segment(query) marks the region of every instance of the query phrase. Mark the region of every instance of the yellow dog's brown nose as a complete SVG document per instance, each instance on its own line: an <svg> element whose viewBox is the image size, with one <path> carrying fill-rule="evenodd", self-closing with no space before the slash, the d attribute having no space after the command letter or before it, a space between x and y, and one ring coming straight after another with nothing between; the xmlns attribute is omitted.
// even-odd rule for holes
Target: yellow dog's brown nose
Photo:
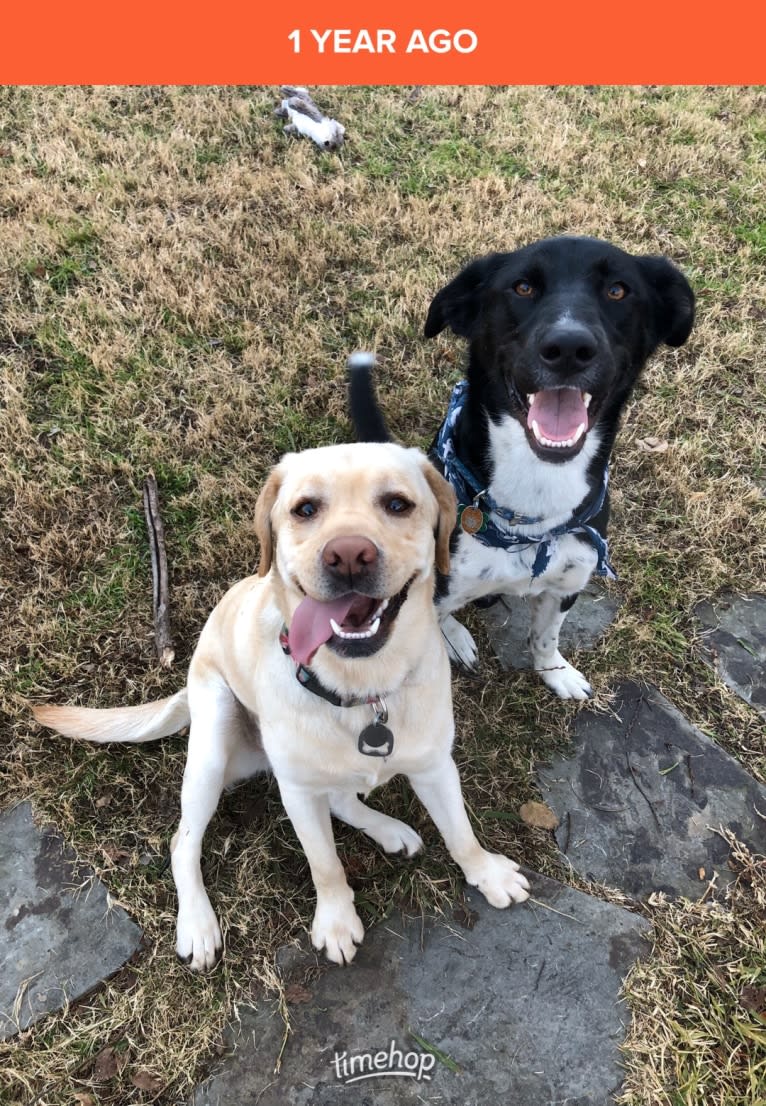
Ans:
<svg viewBox="0 0 766 1106"><path fill-rule="evenodd" d="M322 559L325 565L343 574L353 575L364 569L372 566L376 563L378 555L375 545L366 538L359 536L344 536L329 541L324 548L322 555Z"/></svg>

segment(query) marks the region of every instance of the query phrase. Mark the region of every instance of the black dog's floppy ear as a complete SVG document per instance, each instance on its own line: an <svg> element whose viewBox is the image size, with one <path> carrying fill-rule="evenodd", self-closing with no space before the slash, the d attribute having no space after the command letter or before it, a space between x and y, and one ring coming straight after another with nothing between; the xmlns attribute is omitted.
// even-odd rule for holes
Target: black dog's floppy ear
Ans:
<svg viewBox="0 0 766 1106"><path fill-rule="evenodd" d="M666 258L659 256L644 256L636 259L651 292L653 319L656 341L672 347L678 347L685 343L689 336L694 322L695 300L694 292L683 273Z"/></svg>
<svg viewBox="0 0 766 1106"><path fill-rule="evenodd" d="M437 335L448 325L456 335L471 338L480 312L482 293L486 284L506 261L508 254L491 254L472 262L452 281L438 292L430 305L424 329L425 337L431 338Z"/></svg>
<svg viewBox="0 0 766 1106"><path fill-rule="evenodd" d="M371 353L360 351L351 355L348 360L348 383L349 413L357 440L361 442L389 442L393 440L378 403L372 375L375 365L375 356Z"/></svg>

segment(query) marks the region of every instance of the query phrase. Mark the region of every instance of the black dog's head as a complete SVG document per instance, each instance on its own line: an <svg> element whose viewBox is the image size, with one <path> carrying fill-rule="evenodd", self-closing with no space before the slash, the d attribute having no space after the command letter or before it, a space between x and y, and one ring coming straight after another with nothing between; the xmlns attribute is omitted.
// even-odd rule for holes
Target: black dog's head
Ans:
<svg viewBox="0 0 766 1106"><path fill-rule="evenodd" d="M491 254L472 263L436 295L430 307L425 327L426 337L434 336L447 326L471 341L470 378L472 390L481 389L481 402L495 419L507 412L519 421L535 454L547 461L567 461L581 450L591 429L601 424L612 438L619 413L648 357L660 343L678 347L688 338L694 319L694 294L684 275L664 257L633 256L612 245L592 238L556 237L535 243L514 252Z"/></svg>

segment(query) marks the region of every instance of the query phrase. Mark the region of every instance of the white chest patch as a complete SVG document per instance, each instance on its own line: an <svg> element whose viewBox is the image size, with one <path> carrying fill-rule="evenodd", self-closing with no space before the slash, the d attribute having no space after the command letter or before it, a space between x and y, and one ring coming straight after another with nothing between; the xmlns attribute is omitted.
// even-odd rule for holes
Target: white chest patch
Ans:
<svg viewBox="0 0 766 1106"><path fill-rule="evenodd" d="M494 465L494 475L489 490L496 502L528 517L541 518L543 522L527 528L527 533L536 533L559 526L570 518L574 510L588 494L587 469L600 445L600 436L596 430L589 434L580 453L570 461L562 463L546 462L537 457L529 445L524 431L516 419L506 414L499 424L489 421L490 456Z"/></svg>
<svg viewBox="0 0 766 1106"><path fill-rule="evenodd" d="M438 602L440 613L456 611L475 599L494 593L525 595L547 591L564 597L582 591L596 566L597 560L596 551L590 544L568 534L557 539L555 552L547 569L541 576L533 578L532 571L538 548L537 544L514 546L508 549L486 546L472 536L461 534L451 562L450 586L448 595Z"/></svg>
<svg viewBox="0 0 766 1106"><path fill-rule="evenodd" d="M570 461L559 464L544 462L534 454L519 423L509 415L498 424L489 422L490 451L494 466L494 475L489 491L495 501L519 514L543 520L526 526L513 526L513 532L539 536L565 523L588 494L587 469L600 444L598 433L589 435L580 453ZM441 613L449 613L482 596L497 593L526 595L548 591L563 597L579 592L586 584L597 564L597 553L590 544L568 534L554 540L554 551L546 572L534 579L532 573L539 547L537 543L500 548L487 546L468 534L461 533L451 563L449 594L438 602ZM494 515L492 522L502 529L503 521Z"/></svg>

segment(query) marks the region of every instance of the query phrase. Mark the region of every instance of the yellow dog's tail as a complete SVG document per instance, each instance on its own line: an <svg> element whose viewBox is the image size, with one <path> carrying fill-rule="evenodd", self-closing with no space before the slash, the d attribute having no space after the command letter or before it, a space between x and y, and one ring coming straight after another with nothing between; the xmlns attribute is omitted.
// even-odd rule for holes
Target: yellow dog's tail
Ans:
<svg viewBox="0 0 766 1106"><path fill-rule="evenodd" d="M153 741L177 732L190 722L186 687L172 696L155 702L133 707L126 707L111 709L95 709L69 706L37 705L32 708L36 721L42 725L53 729L66 736L102 743L113 741L139 743Z"/></svg>

